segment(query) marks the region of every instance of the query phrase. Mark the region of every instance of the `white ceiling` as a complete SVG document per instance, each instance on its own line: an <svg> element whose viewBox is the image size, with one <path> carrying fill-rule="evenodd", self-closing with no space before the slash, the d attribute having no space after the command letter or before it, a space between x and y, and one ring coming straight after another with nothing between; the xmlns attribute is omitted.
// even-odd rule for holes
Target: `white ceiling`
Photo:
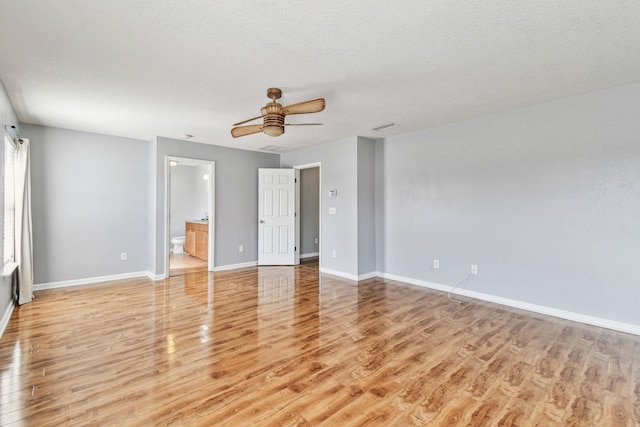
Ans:
<svg viewBox="0 0 640 427"><path fill-rule="evenodd" d="M353 0L301 2L277 0L102 0L0 0L0 75L21 122L151 140L155 135L180 138L183 133L194 134L194 141L254 150L266 145L276 145L292 149L351 136L385 137L549 100L640 81L640 0L531 0L525 1L503 0L482 1L454 0ZM260 134L234 139L229 135L233 123L259 115L269 86L283 89L282 105L286 105L320 97L326 98L327 110L318 114L289 116L288 123L323 122L324 126L287 128L285 135L275 138ZM370 129L392 121L401 126L378 134Z"/></svg>

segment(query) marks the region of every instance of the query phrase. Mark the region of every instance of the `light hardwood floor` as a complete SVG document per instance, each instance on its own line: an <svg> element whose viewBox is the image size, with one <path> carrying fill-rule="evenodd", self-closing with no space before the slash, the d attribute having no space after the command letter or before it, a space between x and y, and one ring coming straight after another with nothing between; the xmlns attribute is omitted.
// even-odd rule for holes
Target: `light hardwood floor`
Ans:
<svg viewBox="0 0 640 427"><path fill-rule="evenodd" d="M357 283L319 274L316 263L294 267L259 267L226 272L185 274L156 283L143 279L37 292L35 302L16 309L0 342L0 426L112 426L216 425L243 426L374 425L397 426L631 426L640 424L640 337L471 300L462 306L448 301L445 294L379 278Z"/></svg>
<svg viewBox="0 0 640 427"><path fill-rule="evenodd" d="M169 260L170 270L170 277L191 273L208 271L208 262L185 253L180 253L176 254L171 251Z"/></svg>

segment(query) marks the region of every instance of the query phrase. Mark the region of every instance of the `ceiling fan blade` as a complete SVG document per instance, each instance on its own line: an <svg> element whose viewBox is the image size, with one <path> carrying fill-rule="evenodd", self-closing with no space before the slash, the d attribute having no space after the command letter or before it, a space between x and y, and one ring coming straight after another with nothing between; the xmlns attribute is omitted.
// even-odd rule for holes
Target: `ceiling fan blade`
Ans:
<svg viewBox="0 0 640 427"><path fill-rule="evenodd" d="M302 124L294 123L296 124L290 123L285 123L284 126L301 126L318 125L324 125L321 123L300 123Z"/></svg>
<svg viewBox="0 0 640 427"><path fill-rule="evenodd" d="M258 133L263 131L263 124L257 125L250 125L246 126L234 127L231 131L231 135L235 138L252 134Z"/></svg>
<svg viewBox="0 0 640 427"><path fill-rule="evenodd" d="M236 126L241 125L248 122L265 117L261 115L262 116L259 116L246 120L233 124L233 126Z"/></svg>
<svg viewBox="0 0 640 427"><path fill-rule="evenodd" d="M312 100L298 103L283 107L285 114L299 114L314 113L319 112L324 110L325 106L325 98L319 98Z"/></svg>

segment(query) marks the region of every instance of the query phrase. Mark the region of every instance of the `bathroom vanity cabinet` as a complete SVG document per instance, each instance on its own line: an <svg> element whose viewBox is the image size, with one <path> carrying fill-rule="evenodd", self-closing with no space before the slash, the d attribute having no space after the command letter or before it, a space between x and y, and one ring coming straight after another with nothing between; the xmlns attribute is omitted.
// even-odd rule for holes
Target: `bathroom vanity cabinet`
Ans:
<svg viewBox="0 0 640 427"><path fill-rule="evenodd" d="M208 259L208 223L204 221L191 222L187 221L185 227L185 252L194 257L207 261Z"/></svg>

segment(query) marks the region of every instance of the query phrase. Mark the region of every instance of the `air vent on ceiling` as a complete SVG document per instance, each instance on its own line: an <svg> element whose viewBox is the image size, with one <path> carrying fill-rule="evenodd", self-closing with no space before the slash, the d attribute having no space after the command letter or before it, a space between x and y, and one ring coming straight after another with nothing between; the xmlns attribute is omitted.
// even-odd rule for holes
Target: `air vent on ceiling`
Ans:
<svg viewBox="0 0 640 427"><path fill-rule="evenodd" d="M377 131L377 132L393 128L398 126L398 124L391 122L374 128L371 130Z"/></svg>
<svg viewBox="0 0 640 427"><path fill-rule="evenodd" d="M276 152L281 151L285 149L284 147L272 145L267 145L269 146L260 147L260 150L267 151Z"/></svg>

